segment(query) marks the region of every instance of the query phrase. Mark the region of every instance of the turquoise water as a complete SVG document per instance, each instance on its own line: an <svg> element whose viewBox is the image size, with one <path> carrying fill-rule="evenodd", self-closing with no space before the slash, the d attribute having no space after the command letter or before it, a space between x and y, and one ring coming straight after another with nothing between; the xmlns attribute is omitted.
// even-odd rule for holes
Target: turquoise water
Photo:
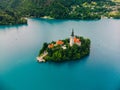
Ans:
<svg viewBox="0 0 120 90"><path fill-rule="evenodd" d="M97 21L90 21L68 20L55 20L33 19L28 19L28 25L6 26L0 26L0 90L120 90L120 20L106 19L101 20ZM72 27L73 29L74 27L75 34L90 38L92 42L91 45L91 51L90 56L83 59L84 60L73 61L61 63L37 63L36 61L36 57L41 47L44 42L50 42L54 40L62 39L70 37Z"/></svg>

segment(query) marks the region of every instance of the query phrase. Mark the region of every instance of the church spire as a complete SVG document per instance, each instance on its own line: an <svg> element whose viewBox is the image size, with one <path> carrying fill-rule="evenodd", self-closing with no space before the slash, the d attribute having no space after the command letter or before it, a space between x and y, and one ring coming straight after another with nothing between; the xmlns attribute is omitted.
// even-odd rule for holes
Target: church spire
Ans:
<svg viewBox="0 0 120 90"><path fill-rule="evenodd" d="M72 33L71 36L74 37L74 29L72 29Z"/></svg>

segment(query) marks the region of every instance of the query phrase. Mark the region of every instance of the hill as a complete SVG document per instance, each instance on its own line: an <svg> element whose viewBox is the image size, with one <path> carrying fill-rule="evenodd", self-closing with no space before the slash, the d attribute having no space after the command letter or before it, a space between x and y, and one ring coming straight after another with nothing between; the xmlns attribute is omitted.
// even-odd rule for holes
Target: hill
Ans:
<svg viewBox="0 0 120 90"><path fill-rule="evenodd" d="M102 17L111 17L120 18L120 11L119 2L115 2L110 0L0 0L0 24L13 24L26 23L26 20L23 18L21 17L41 17L48 16L52 18L59 19L78 19L87 20L100 19ZM6 22L7 21L9 22Z"/></svg>

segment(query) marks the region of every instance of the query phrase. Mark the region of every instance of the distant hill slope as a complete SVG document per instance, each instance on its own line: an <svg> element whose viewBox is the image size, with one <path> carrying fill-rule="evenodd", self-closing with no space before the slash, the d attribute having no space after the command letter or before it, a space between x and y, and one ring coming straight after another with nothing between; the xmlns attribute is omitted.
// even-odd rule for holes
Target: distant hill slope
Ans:
<svg viewBox="0 0 120 90"><path fill-rule="evenodd" d="M21 17L41 17L48 16L57 19L86 19L84 20L93 19L100 19L102 15L102 17L114 17L119 18L120 16L120 8L118 2L113 2L110 0L0 0L0 20L1 20L0 24L3 22L1 21L6 21L1 19L3 16L7 18L7 17L12 18L12 21L16 16L15 20L21 19ZM118 7L116 7L116 4L118 4ZM14 22L16 23L18 21Z"/></svg>

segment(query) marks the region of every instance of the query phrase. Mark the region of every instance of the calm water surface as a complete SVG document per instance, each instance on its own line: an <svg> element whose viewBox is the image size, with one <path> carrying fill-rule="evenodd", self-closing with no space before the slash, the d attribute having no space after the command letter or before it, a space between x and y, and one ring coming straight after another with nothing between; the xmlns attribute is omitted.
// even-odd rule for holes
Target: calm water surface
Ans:
<svg viewBox="0 0 120 90"><path fill-rule="evenodd" d="M64 20L54 20L32 19L28 19L28 25L14 26L0 26L0 90L120 90L120 20L106 19L101 20L97 21L86 21ZM74 27L75 34L83 36L87 38L90 38L92 42L91 45L91 52L89 57L82 59L84 60L73 61L61 63L37 63L36 61L36 57L44 42L50 42L54 40L62 39L70 37L72 27L73 29Z"/></svg>

